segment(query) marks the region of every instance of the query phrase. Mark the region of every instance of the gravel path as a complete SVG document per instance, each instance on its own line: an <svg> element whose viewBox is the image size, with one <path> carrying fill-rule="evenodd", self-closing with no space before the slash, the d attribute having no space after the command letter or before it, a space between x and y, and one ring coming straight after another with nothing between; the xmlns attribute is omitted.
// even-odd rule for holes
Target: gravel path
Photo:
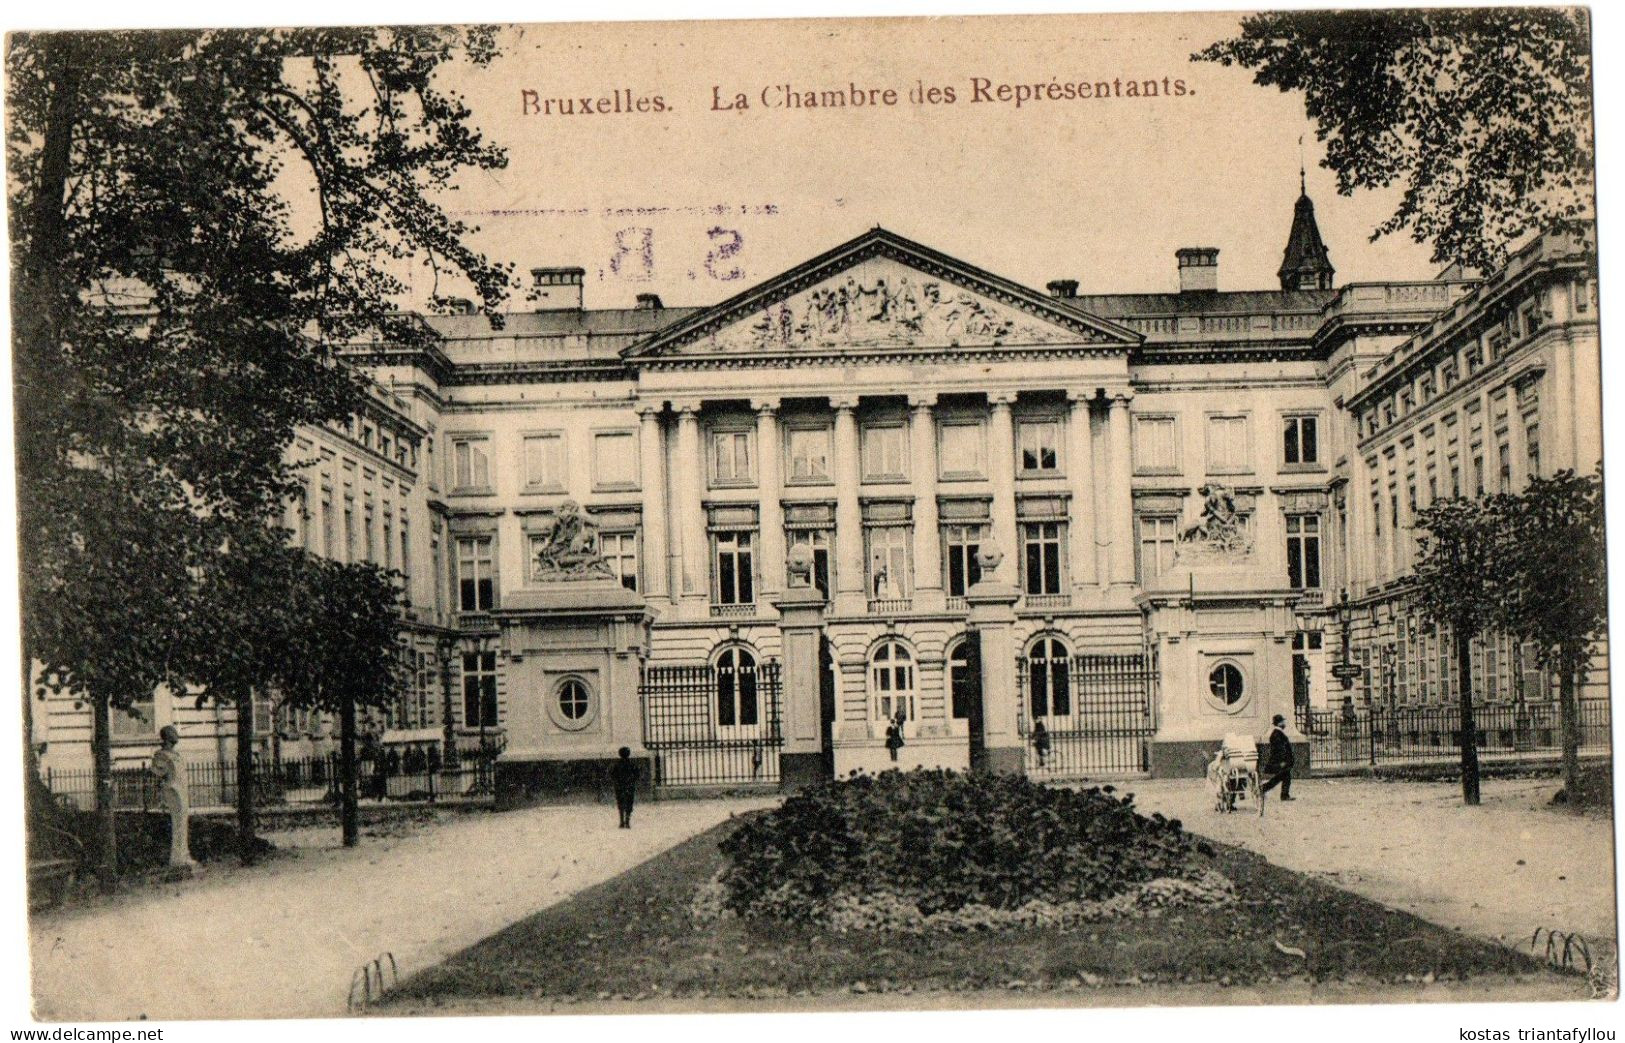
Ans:
<svg viewBox="0 0 1625 1043"><path fill-rule="evenodd" d="M197 879L75 909L36 915L30 925L35 1016L43 1020L167 1019L327 1016L344 1013L353 970L387 950L394 954L404 977L584 888L604 881L741 811L771 805L770 799L657 802L640 806L632 831L618 830L613 808L592 806L537 807L503 814L462 814L394 838L364 837L360 848L338 848L335 828L266 835L299 853L251 868L219 870Z"/></svg>
<svg viewBox="0 0 1625 1043"><path fill-rule="evenodd" d="M1216 815L1203 780L1159 780L1123 784L1141 809L1181 819L1189 830L1254 851L1283 867L1317 875L1337 886L1432 922L1524 948L1537 926L1617 942L1612 822L1604 815L1577 816L1545 805L1559 784L1551 779L1482 781L1482 803L1474 809L1462 805L1459 783L1382 782L1364 779L1330 778L1293 781L1294 802L1283 803L1270 793L1263 820L1250 813Z"/></svg>

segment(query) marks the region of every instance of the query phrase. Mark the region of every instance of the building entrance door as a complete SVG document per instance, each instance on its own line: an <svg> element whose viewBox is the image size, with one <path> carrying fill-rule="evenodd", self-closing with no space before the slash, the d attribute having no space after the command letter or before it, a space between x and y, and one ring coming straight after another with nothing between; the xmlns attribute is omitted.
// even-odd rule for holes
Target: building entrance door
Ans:
<svg viewBox="0 0 1625 1043"><path fill-rule="evenodd" d="M972 632L953 645L948 655L951 712L954 719L966 721L969 763L972 770L981 770L985 765L985 742L978 637Z"/></svg>
<svg viewBox="0 0 1625 1043"><path fill-rule="evenodd" d="M820 636L819 661L821 743L820 748L823 760L825 778L835 778L833 736L836 713L836 690L833 652L827 636Z"/></svg>

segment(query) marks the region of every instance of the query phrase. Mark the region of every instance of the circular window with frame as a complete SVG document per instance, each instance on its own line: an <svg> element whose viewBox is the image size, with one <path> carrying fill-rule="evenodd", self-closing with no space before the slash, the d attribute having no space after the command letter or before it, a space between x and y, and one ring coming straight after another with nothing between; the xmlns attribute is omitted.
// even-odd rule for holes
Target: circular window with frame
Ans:
<svg viewBox="0 0 1625 1043"><path fill-rule="evenodd" d="M558 727L570 731L580 730L588 726L596 716L597 704L591 687L582 677L570 676L562 679L556 684L552 698L548 705L549 715Z"/></svg>
<svg viewBox="0 0 1625 1043"><path fill-rule="evenodd" d="M1208 676L1208 699L1215 708L1228 713L1238 712L1245 704L1248 696L1245 677L1239 665L1231 660L1223 660L1213 665Z"/></svg>

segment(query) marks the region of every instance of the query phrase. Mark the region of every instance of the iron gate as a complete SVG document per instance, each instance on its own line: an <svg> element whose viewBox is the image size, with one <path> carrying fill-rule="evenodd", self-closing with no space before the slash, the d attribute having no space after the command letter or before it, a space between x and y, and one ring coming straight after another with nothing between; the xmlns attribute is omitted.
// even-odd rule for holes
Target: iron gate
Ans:
<svg viewBox="0 0 1625 1043"><path fill-rule="evenodd" d="M1144 774L1149 772L1149 744L1155 732L1154 708L1158 676L1157 664L1153 653L1073 656L1070 661L1017 660L1020 683L1020 729L1026 749L1025 767L1030 776L1052 779Z"/></svg>
<svg viewBox="0 0 1625 1043"><path fill-rule="evenodd" d="M644 744L652 756L653 783L657 787L776 783L780 782L780 752L783 745L779 663L771 660L758 663L743 656L748 662L725 661L718 664L646 666L640 686Z"/></svg>

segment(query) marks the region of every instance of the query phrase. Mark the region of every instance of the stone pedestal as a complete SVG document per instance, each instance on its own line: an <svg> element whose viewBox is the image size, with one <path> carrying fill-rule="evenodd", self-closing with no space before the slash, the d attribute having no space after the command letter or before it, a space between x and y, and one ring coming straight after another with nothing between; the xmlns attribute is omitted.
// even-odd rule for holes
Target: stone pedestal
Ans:
<svg viewBox="0 0 1625 1043"><path fill-rule="evenodd" d="M792 586L774 604L778 610L782 644L782 723L784 744L780 756L781 784L784 789L793 790L829 778L828 764L823 747L823 727L820 694L820 647L825 599L815 587L795 584L797 574L791 561Z"/></svg>
<svg viewBox="0 0 1625 1043"><path fill-rule="evenodd" d="M1291 638L1297 627L1294 609L1302 592L1261 586L1257 567L1221 564L1172 571L1159 586L1136 598L1148 620L1148 634L1157 655L1160 676L1156 735L1150 747L1149 769L1154 777L1200 777L1226 735L1247 736L1260 743L1268 735L1274 715L1283 715L1295 755L1295 775L1308 774L1310 744L1297 730L1293 693ZM1240 680L1239 696L1228 684Z"/></svg>
<svg viewBox="0 0 1625 1043"><path fill-rule="evenodd" d="M968 589L966 597L969 606L968 627L977 634L980 646L982 750L982 763L976 766L992 772L1024 772L1025 745L1019 730L1019 694L1016 681L1015 604L1020 597L1018 588L999 579L998 566L1003 556L994 548L984 548L981 554L982 580Z"/></svg>
<svg viewBox="0 0 1625 1043"><path fill-rule="evenodd" d="M651 616L642 597L609 578L560 581L538 589L512 591L493 615L500 627L499 695L506 704L507 747L495 765L496 803L501 810L542 802L585 799L611 803L609 771L621 746L629 747L640 767L640 788L647 794L651 783L651 763L643 747L639 687L642 660L647 656Z"/></svg>

